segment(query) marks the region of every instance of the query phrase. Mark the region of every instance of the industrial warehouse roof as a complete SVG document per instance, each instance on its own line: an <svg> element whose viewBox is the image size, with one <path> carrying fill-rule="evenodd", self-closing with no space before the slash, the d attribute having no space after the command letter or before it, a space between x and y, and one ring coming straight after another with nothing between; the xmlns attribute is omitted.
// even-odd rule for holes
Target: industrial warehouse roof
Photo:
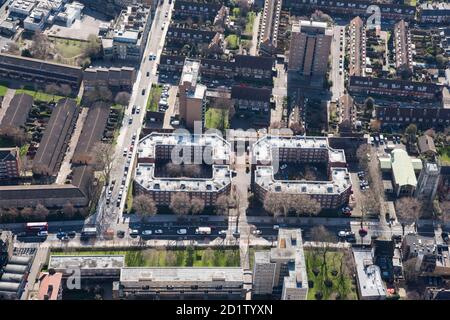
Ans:
<svg viewBox="0 0 450 320"><path fill-rule="evenodd" d="M13 127L19 127L25 124L29 113L33 104L33 99L30 95L24 94L16 94L12 99L9 106L8 110L5 114L1 123L1 128L8 127L6 126Z"/></svg>
<svg viewBox="0 0 450 320"><path fill-rule="evenodd" d="M44 133L37 152L33 162L33 171L50 175L56 175L65 152L65 147L70 137L70 133L76 120L78 113L77 102L71 99L60 99L53 111Z"/></svg>
<svg viewBox="0 0 450 320"><path fill-rule="evenodd" d="M392 168L395 182L400 186L408 185L415 186L417 185L417 181L413 165L411 159L407 153L407 152L401 149L396 149L392 151Z"/></svg>

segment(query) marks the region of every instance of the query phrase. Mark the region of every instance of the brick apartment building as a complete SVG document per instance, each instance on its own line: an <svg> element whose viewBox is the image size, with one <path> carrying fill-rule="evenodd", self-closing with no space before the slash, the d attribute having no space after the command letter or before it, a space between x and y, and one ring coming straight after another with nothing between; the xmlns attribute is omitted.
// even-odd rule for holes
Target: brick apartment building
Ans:
<svg viewBox="0 0 450 320"><path fill-rule="evenodd" d="M353 19L352 19L348 27L349 37L349 76L361 76L365 75L366 61L366 29L363 20L359 16Z"/></svg>
<svg viewBox="0 0 450 320"><path fill-rule="evenodd" d="M175 1L174 8L174 18L176 19L199 18L213 22L219 11L222 7L222 5L217 3L205 3L186 1Z"/></svg>
<svg viewBox="0 0 450 320"><path fill-rule="evenodd" d="M20 177L20 163L19 150L16 146L15 148L0 148L0 180L5 179L12 179Z"/></svg>
<svg viewBox="0 0 450 320"><path fill-rule="evenodd" d="M397 71L401 67L406 67L412 71L413 65L412 55L411 40L411 35L408 23L402 20L396 24L395 23L393 35L394 37L393 43L394 41L395 55L395 64Z"/></svg>

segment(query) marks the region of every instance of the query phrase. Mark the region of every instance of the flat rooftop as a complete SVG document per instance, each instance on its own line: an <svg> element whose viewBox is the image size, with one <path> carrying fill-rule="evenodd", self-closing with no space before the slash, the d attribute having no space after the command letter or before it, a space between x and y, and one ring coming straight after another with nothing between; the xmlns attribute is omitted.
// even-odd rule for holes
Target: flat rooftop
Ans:
<svg viewBox="0 0 450 320"><path fill-rule="evenodd" d="M123 268L125 265L125 255L100 255L84 256L56 255L52 255L48 264L48 268L59 269L65 269L74 267L84 269L112 269Z"/></svg>
<svg viewBox="0 0 450 320"><path fill-rule="evenodd" d="M227 186L231 183L231 172L228 165L213 165L212 178L207 179L195 178L167 178L161 177L155 178L154 173L155 168L154 164L141 163L136 167L135 181L147 190L160 191L190 191L213 192L219 191Z"/></svg>
<svg viewBox="0 0 450 320"><path fill-rule="evenodd" d="M196 86L200 68L200 61L196 60L188 59L186 59L184 63L182 74L180 80L180 84L182 84L185 82L189 82L194 87Z"/></svg>
<svg viewBox="0 0 450 320"><path fill-rule="evenodd" d="M274 177L274 169L270 166L257 166L255 172L255 183L267 190L271 192L305 194L340 194L350 187L351 187L351 182L349 174L346 168L331 168L331 181L317 181L295 180L276 180Z"/></svg>
<svg viewBox="0 0 450 320"><path fill-rule="evenodd" d="M362 298L367 297L375 297L377 296L381 298L386 296L386 289L382 280L380 268L376 265L374 265L372 257L371 250L353 248L353 253L356 265L357 272L358 282L359 287Z"/></svg>
<svg viewBox="0 0 450 320"><path fill-rule="evenodd" d="M324 149L328 150L329 162L338 162L345 163L346 161L344 150L329 148L327 137L317 137L295 136L280 136L266 135L258 140L253 147L253 156L257 162L270 163L272 160L272 150L275 148L279 149L288 148L320 149Z"/></svg>
<svg viewBox="0 0 450 320"><path fill-rule="evenodd" d="M153 132L140 140L138 147L138 158L155 158L155 149L156 145L180 146L203 147L212 147L212 161L223 161L223 163L228 163L230 155L231 149L230 143L219 136L214 134L190 135L192 134L166 134Z"/></svg>
<svg viewBox="0 0 450 320"><path fill-rule="evenodd" d="M163 268L124 268L121 270L120 281L125 282L151 281L170 282L181 282L185 281L194 282L194 281L201 282L224 281L229 282L244 282L244 276L243 269L239 267L215 268L196 267L182 268Z"/></svg>

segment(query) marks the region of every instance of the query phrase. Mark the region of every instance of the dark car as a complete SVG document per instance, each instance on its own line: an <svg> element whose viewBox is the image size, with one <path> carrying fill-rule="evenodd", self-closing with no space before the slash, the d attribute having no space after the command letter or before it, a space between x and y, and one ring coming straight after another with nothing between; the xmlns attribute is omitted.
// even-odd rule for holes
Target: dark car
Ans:
<svg viewBox="0 0 450 320"><path fill-rule="evenodd" d="M398 243L401 242L402 238L402 236L400 235L392 235L392 240Z"/></svg>
<svg viewBox="0 0 450 320"><path fill-rule="evenodd" d="M441 234L441 238L442 236L443 241L448 242L449 240L449 236L448 232L443 231Z"/></svg>
<svg viewBox="0 0 450 320"><path fill-rule="evenodd" d="M124 238L125 234L125 231L119 230L117 232L117 237L122 238Z"/></svg>
<svg viewBox="0 0 450 320"><path fill-rule="evenodd" d="M66 232L58 232L57 235L56 235L58 239L62 240L63 238L67 238L68 236Z"/></svg>
<svg viewBox="0 0 450 320"><path fill-rule="evenodd" d="M76 231L71 231L67 233L68 237L73 238L76 236Z"/></svg>

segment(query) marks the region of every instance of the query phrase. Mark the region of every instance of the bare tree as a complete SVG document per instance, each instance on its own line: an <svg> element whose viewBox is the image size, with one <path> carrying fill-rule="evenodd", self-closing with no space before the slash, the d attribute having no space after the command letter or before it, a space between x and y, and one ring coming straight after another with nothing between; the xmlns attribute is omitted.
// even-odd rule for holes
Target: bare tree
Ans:
<svg viewBox="0 0 450 320"><path fill-rule="evenodd" d="M72 89L70 85L65 84L61 84L59 92L64 96L67 97L71 96L72 92Z"/></svg>
<svg viewBox="0 0 450 320"><path fill-rule="evenodd" d="M362 198L361 202L363 209L363 214L375 215L379 213L381 205L379 199L379 195L375 193L374 189L370 189L361 193L361 198Z"/></svg>
<svg viewBox="0 0 450 320"><path fill-rule="evenodd" d="M369 148L367 144L363 144L359 146L356 152L356 156L358 160L360 168L363 170L367 171L369 162L368 158L369 156Z"/></svg>
<svg viewBox="0 0 450 320"><path fill-rule="evenodd" d="M200 213L204 210L205 206L205 202L203 199L195 197L193 197L191 201L191 205L190 210L193 215L195 215Z"/></svg>
<svg viewBox="0 0 450 320"><path fill-rule="evenodd" d="M99 98L101 101L110 102L113 100L113 96L111 91L110 91L108 87L101 86L99 87L98 88L98 94Z"/></svg>
<svg viewBox="0 0 450 320"><path fill-rule="evenodd" d="M174 213L180 216L189 214L190 208L190 197L185 193L182 192L178 192L173 195L172 195L169 207Z"/></svg>
<svg viewBox="0 0 450 320"><path fill-rule="evenodd" d="M47 36L40 31L39 30L34 32L34 34L32 38L32 43L30 49L31 54L35 58L44 60L47 59L52 49L51 43Z"/></svg>
<svg viewBox="0 0 450 320"><path fill-rule="evenodd" d="M320 203L309 195L305 195L301 194L302 195L297 195L290 197L293 198L289 200L289 203L292 203L293 208L298 216L303 215L308 215L313 216L318 215L321 211L322 209Z"/></svg>
<svg viewBox="0 0 450 320"><path fill-rule="evenodd" d="M403 273L405 278L405 282L409 285L417 285L419 278L420 274L420 270L417 266L417 261L418 259L419 258L415 257L403 262Z"/></svg>
<svg viewBox="0 0 450 320"><path fill-rule="evenodd" d="M268 192L265 196L263 205L264 209L275 217L281 216L287 216L288 213L292 208L289 197L286 195L279 193Z"/></svg>
<svg viewBox="0 0 450 320"><path fill-rule="evenodd" d="M8 43L8 46L7 53L15 55L18 55L20 52L20 48L18 44L14 42L10 42L12 43Z"/></svg>
<svg viewBox="0 0 450 320"><path fill-rule="evenodd" d="M417 221L421 215L422 209L422 203L418 199L411 197L404 197L396 201L396 214L402 225L403 231L403 235L405 231L405 225L414 223L417 229Z"/></svg>
<svg viewBox="0 0 450 320"><path fill-rule="evenodd" d="M157 212L157 208L155 204L153 198L148 195L142 194L140 195L139 195L133 199L133 208L138 216L145 220L147 217L154 216Z"/></svg>
<svg viewBox="0 0 450 320"><path fill-rule="evenodd" d="M75 216L76 210L71 202L68 202L63 206L62 211L65 217L70 219L71 218Z"/></svg>
<svg viewBox="0 0 450 320"><path fill-rule="evenodd" d="M114 158L114 149L113 145L108 143L98 142L92 148L91 153L92 151L94 161L98 169L102 171L102 175L106 185L109 183L110 174L112 169Z"/></svg>
<svg viewBox="0 0 450 320"><path fill-rule="evenodd" d="M199 165L193 164L186 164L182 166L184 176L188 177L197 178L201 175L201 168Z"/></svg>
<svg viewBox="0 0 450 320"><path fill-rule="evenodd" d="M322 262L321 267L325 275L329 274L328 273L327 257L326 257L331 248L330 244L336 241L336 237L331 233L322 225L316 226L311 229L311 237L312 241L316 242L317 249L318 249L322 256Z"/></svg>
<svg viewBox="0 0 450 320"><path fill-rule="evenodd" d="M60 88L57 84L53 83L52 83L45 86L45 92L51 95L52 95L52 101L56 100L55 99L55 95L59 94Z"/></svg>
<svg viewBox="0 0 450 320"><path fill-rule="evenodd" d="M96 57L100 54L101 48L101 43L99 39L95 34L92 34L88 36L88 41L83 51L84 56L91 58L95 58Z"/></svg>
<svg viewBox="0 0 450 320"><path fill-rule="evenodd" d="M122 106L127 106L130 100L130 95L128 92L122 91L117 93L114 100L116 104L118 104Z"/></svg>
<svg viewBox="0 0 450 320"><path fill-rule="evenodd" d="M29 218L33 217L33 213L34 213L33 209L30 207L27 207L23 208L20 212L20 214L23 218L27 219L31 219Z"/></svg>
<svg viewBox="0 0 450 320"><path fill-rule="evenodd" d="M34 212L34 214L38 220L42 220L46 218L48 215L49 211L44 205L40 204L38 204L35 209Z"/></svg>
<svg viewBox="0 0 450 320"><path fill-rule="evenodd" d="M227 195L220 195L216 200L215 204L215 208L216 214L221 215L228 215L229 211L229 199Z"/></svg>

